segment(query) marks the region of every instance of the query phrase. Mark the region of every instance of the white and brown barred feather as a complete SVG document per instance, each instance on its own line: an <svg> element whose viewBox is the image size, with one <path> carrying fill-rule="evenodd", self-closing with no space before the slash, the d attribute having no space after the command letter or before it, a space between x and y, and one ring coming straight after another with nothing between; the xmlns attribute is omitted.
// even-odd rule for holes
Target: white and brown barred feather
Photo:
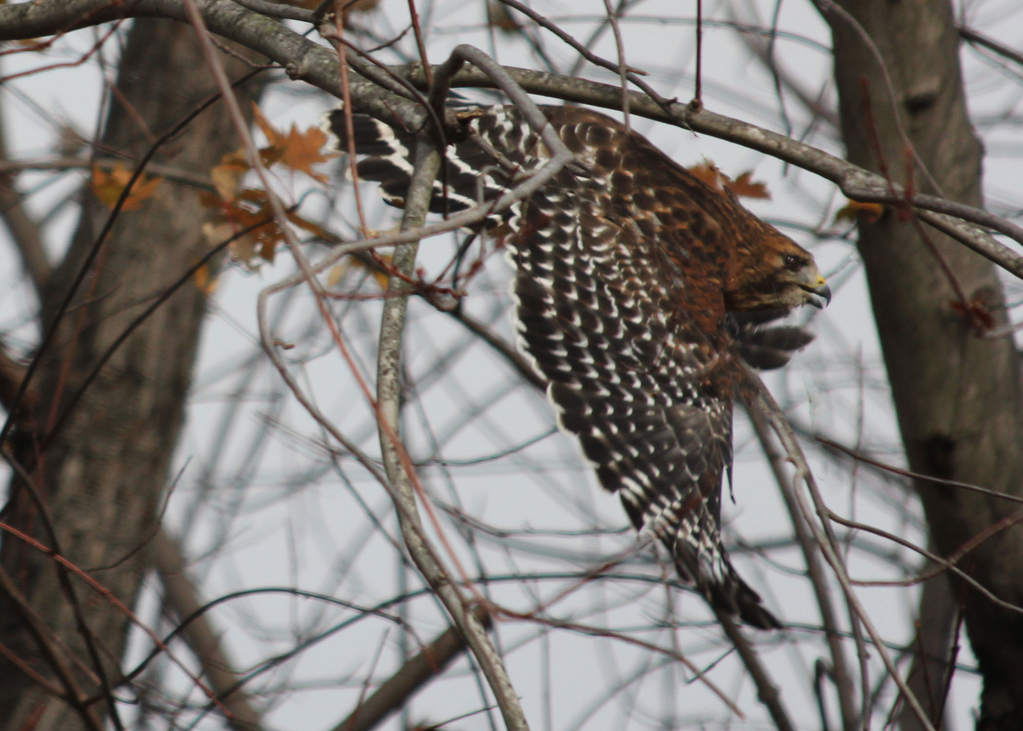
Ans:
<svg viewBox="0 0 1023 731"><path fill-rule="evenodd" d="M734 571L720 538L720 499L723 470L731 468L733 400L740 377L737 354L770 368L781 365L810 338L797 328L761 328L759 320L776 317L826 290L808 253L670 160L644 139L605 116L577 107L548 107L543 111L568 147L591 168L589 177L564 170L527 200L487 219L485 227L503 235L516 270L517 329L521 345L545 378L561 427L577 436L603 487L618 494L636 529L653 532L670 550L681 578L695 584L714 606L764 630L781 626L755 593ZM549 153L514 106L472 108L462 113L464 136L447 150L446 169L435 184L431 211L452 213L492 201L512 187L512 179L543 166ZM363 115L354 115L360 178L379 182L386 201L401 206L411 173L416 138ZM765 252L785 261L769 271L748 272L738 265ZM800 272L794 286L777 269L791 273L793 255L813 272ZM342 111L334 111L328 121L346 149Z"/></svg>

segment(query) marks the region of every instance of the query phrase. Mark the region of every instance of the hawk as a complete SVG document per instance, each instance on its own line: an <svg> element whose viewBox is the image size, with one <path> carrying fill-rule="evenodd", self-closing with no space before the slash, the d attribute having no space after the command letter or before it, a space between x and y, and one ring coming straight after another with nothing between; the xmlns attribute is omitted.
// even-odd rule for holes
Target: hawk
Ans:
<svg viewBox="0 0 1023 731"><path fill-rule="evenodd" d="M504 242L516 272L513 288L520 345L548 383L547 392L562 428L576 436L603 487L618 495L635 528L653 533L669 549L681 578L696 587L714 607L760 629L781 627L757 594L737 575L720 540L722 474L732 468L732 407L742 376L741 357L760 367L777 367L810 338L797 328L763 328L759 325L806 303L822 307L831 294L810 253L663 154L646 139L603 114L575 106L541 107L546 119L587 171L564 169L531 197L487 218L484 228ZM435 187L430 210L453 213L493 201L550 159L542 140L514 106L459 107L460 124ZM354 133L360 179L379 182L384 200L400 207L408 190L416 136L363 115L354 115ZM327 118L343 152L348 150L343 111L335 109Z"/></svg>

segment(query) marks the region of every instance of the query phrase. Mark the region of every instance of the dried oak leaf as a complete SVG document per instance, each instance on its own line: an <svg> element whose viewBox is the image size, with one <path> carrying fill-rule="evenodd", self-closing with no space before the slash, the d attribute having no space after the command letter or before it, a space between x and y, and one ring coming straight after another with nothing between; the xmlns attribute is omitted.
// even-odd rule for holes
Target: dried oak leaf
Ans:
<svg viewBox="0 0 1023 731"><path fill-rule="evenodd" d="M92 172L92 189L97 198L109 207L113 208L121 196L132 176L132 172L126 169L121 162L117 162L109 172L103 170L98 166L94 166ZM122 212L140 209L144 201L154 195L158 186L162 182L162 178L157 177L147 178L141 174L131 189L121 208Z"/></svg>
<svg viewBox="0 0 1023 731"><path fill-rule="evenodd" d="M327 176L312 169L312 165L324 162L338 156L337 152L325 152L321 151L328 139L326 133L318 127L311 127L302 132L293 124L287 134L282 133L267 120L258 107L254 105L255 121L267 138L269 146L260 150L264 163L268 165L279 163L295 171L301 172L324 184L328 181Z"/></svg>
<svg viewBox="0 0 1023 731"><path fill-rule="evenodd" d="M766 183L752 180L753 171L746 171L742 173L734 180L725 175L713 162L707 161L687 168L690 172L716 190L730 192L733 196L762 199L771 199Z"/></svg>
<svg viewBox="0 0 1023 731"><path fill-rule="evenodd" d="M770 194L765 183L761 181L752 181L752 171L745 171L738 176L734 181L726 182L725 187L737 196L742 197L760 199L770 199Z"/></svg>

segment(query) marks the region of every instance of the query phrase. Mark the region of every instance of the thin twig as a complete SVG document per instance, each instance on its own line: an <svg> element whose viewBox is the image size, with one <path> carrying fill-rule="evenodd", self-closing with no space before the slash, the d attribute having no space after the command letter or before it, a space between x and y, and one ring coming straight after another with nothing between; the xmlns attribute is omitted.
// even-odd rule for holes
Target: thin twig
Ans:
<svg viewBox="0 0 1023 731"><path fill-rule="evenodd" d="M344 720L335 726L333 731L369 731L402 707L409 698L430 680L439 674L466 649L465 639L457 628L449 627L445 632L402 665L392 676L385 681ZM471 612L485 629L489 629L491 622L490 614L478 604Z"/></svg>
<svg viewBox="0 0 1023 731"><path fill-rule="evenodd" d="M762 448L770 463L793 524L793 529L803 554L811 584L814 590L832 658L831 676L837 690L842 723L844 731L855 731L858 725L858 715L855 710L853 697L855 689L843 645L827 579L820 558L819 549L800 511L783 466L784 457L776 448L770 433L770 427L762 411L749 408L748 413Z"/></svg>
<svg viewBox="0 0 1023 731"><path fill-rule="evenodd" d="M611 0L603 0L608 17L608 20L614 35L618 60L618 69L622 92L622 101L623 123L626 129L631 129L630 116L627 93L628 89L628 76L624 42L615 9L612 7Z"/></svg>
<svg viewBox="0 0 1023 731"><path fill-rule="evenodd" d="M237 731L253 731L263 727L263 720L246 691L238 682L241 676L227 656L219 635L213 628L206 614L200 614L182 630L182 635L201 664L212 689L228 711L228 724ZM164 588L164 600L180 620L196 613L205 604L200 600L198 591L186 573L186 561L178 543L161 526L149 547L152 564L156 569Z"/></svg>
<svg viewBox="0 0 1023 731"><path fill-rule="evenodd" d="M936 731L930 722L925 711L902 677L879 633L855 593L842 561L825 532L828 519L827 509L793 431L784 418L783 413L766 388L761 386L755 398L751 400L750 409L760 409L778 436L789 458L797 468L793 484L803 483L808 490L814 503L814 507L807 503L802 491L797 489L793 491L802 514L844 591L850 610L867 631L885 666L926 731ZM864 688L863 693L868 694L870 688ZM815 507L820 522L815 519Z"/></svg>

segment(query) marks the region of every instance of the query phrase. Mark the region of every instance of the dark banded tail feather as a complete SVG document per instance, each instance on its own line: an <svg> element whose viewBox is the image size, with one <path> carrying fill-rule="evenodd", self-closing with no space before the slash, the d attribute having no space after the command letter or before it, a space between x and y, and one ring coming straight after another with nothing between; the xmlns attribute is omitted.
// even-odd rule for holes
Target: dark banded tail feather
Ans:
<svg viewBox="0 0 1023 731"><path fill-rule="evenodd" d="M502 153L492 154L485 149L498 150L490 145L476 143L481 128L493 129L492 125L480 121L484 115L468 111L463 121L466 138L449 146L446 152L445 166L435 182L429 211L440 214L453 214L495 201L509 189L509 181L521 170ZM380 183L379 191L388 204L403 208L412 174L417 142L415 135L395 129L365 114L352 114L356 153L365 157L356 164L360 180ZM335 109L325 115L325 125L337 138L337 150L348 152L348 138L343 109ZM517 218L518 204L506 211L486 218L484 227L489 229Z"/></svg>

